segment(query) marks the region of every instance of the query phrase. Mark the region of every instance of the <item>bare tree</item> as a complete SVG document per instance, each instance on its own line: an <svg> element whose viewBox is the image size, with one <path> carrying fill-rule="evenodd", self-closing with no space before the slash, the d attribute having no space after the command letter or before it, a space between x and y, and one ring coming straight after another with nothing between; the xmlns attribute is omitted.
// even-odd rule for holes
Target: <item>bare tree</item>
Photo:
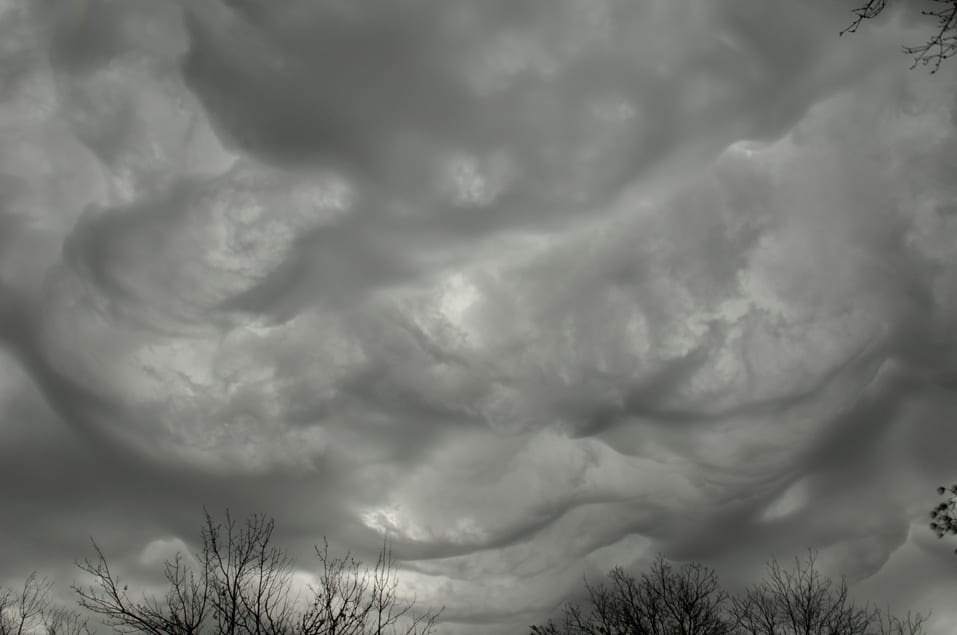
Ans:
<svg viewBox="0 0 957 635"><path fill-rule="evenodd" d="M915 613L909 612L903 617L896 616L891 613L889 609L882 611L875 609L875 623L872 632L876 635L922 635L924 631L923 626L926 621L927 616Z"/></svg>
<svg viewBox="0 0 957 635"><path fill-rule="evenodd" d="M868 605L857 605L850 599L846 582L843 577L838 584L815 569L815 553L810 551L805 559L795 559L794 567L788 570L773 560L767 564L767 577L732 600L732 612L741 632L751 635L809 635L813 634L844 635L920 635L925 617L908 613L905 619L894 616L888 611L881 611Z"/></svg>
<svg viewBox="0 0 957 635"><path fill-rule="evenodd" d="M386 543L371 571L350 556L339 558L330 556L325 542L322 550L315 548L320 563L319 582L310 598L294 597L291 587L293 563L283 550L272 544L275 521L257 513L240 524L227 512L223 523L206 514L201 536L201 550L191 568L180 553L163 564L168 590L162 601L149 597L136 601L112 570L99 546L93 542L96 558L78 563L79 568L93 578L90 587L74 586L80 605L103 618L115 631L159 635L191 635L200 633L274 635L425 635L433 630L438 612L414 612L414 601L404 602L399 599L396 564Z"/></svg>
<svg viewBox="0 0 957 635"><path fill-rule="evenodd" d="M914 67L921 65L930 67L932 74L938 71L943 61L957 53L957 0L924 0L928 8L921 11L922 15L933 19L935 26L931 36L924 44L904 47L904 52L914 57ZM883 13L887 7L889 0L867 0L867 2L853 10L853 21L840 34L855 33L864 21L875 18Z"/></svg>
<svg viewBox="0 0 957 635"><path fill-rule="evenodd" d="M97 558L86 559L76 565L93 579L89 587L74 586L80 606L103 618L106 624L118 632L181 635L197 634L209 630L219 633L233 632L238 611L225 611L225 619L220 620L214 613L217 608L222 609L222 596L228 596L230 578L235 579L236 572L228 567L226 579L217 579L216 563L230 558L231 552L228 548L235 539L227 539L227 554L212 554L211 549L223 549L222 541L208 538L221 530L207 512L205 526L202 533L203 545L199 572L195 571L186 563L182 554L177 553L173 559L164 561L164 576L169 587L163 601L150 596L139 600L131 598L128 588L111 569L107 559L98 544L90 539ZM231 530L234 524L227 513L227 522ZM249 522L258 522L259 517L253 516ZM216 627L210 629L212 621Z"/></svg>
<svg viewBox="0 0 957 635"><path fill-rule="evenodd" d="M530 627L533 635L727 635L735 632L734 625L729 613L729 597L720 587L714 570L699 564L684 564L677 568L659 555L649 570L636 579L619 567L609 572L609 584L594 585L586 584L589 600L587 608L571 605L566 607L558 623L553 621Z"/></svg>
<svg viewBox="0 0 957 635"><path fill-rule="evenodd" d="M19 590L0 588L0 635L21 635L27 633L45 633L49 635L89 635L87 624L77 612L56 605L50 597L50 592L54 584L45 578L39 578L35 572L28 576Z"/></svg>
<svg viewBox="0 0 957 635"><path fill-rule="evenodd" d="M677 569L659 556L651 568L637 579L616 568L609 573L609 584L587 585L588 601L585 606L567 605L559 619L530 627L531 635L922 635L925 616L912 613L902 617L869 605L856 605L849 597L845 580L836 583L815 569L815 554L810 551L806 560L796 559L794 568L785 568L773 560L768 563L766 577L737 596L729 597L719 586L714 570L699 564L686 564Z"/></svg>
<svg viewBox="0 0 957 635"><path fill-rule="evenodd" d="M290 587L292 562L282 550L270 543L275 525L273 520L257 514L249 517L243 526L238 524L227 511L225 524L216 522L206 513L201 561L210 592L209 596L213 617L217 624L217 631L225 635L233 635L237 633L278 634L291 632L294 609L290 602Z"/></svg>
<svg viewBox="0 0 957 635"><path fill-rule="evenodd" d="M364 569L361 563L348 554L343 557L332 557L324 540L322 549L316 546L315 551L321 566L319 584L314 590L311 604L300 620L299 632L311 635L399 635L411 635L431 633L439 613L430 611L416 614L413 600L402 601L399 596L399 582L391 549L385 542L372 570Z"/></svg>
<svg viewBox="0 0 957 635"><path fill-rule="evenodd" d="M32 631L42 620L42 610L44 605L48 587L46 581L38 580L35 573L31 573L26 580L21 590L3 589L0 593L0 634L9 635Z"/></svg>

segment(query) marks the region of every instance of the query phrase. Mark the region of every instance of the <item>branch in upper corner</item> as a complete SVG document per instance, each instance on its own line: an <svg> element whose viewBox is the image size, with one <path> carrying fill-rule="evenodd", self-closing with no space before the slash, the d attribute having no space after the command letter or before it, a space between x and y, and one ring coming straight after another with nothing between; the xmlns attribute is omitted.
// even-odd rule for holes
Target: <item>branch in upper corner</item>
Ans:
<svg viewBox="0 0 957 635"><path fill-rule="evenodd" d="M913 68L919 66L930 67L930 73L937 73L943 62L957 53L957 0L926 0L930 7L921 11L922 16L933 19L934 27L932 34L924 44L913 46L904 46L903 51L914 58ZM853 20L839 35L856 32L864 21L875 18L882 14L888 6L888 0L870 0L853 10Z"/></svg>

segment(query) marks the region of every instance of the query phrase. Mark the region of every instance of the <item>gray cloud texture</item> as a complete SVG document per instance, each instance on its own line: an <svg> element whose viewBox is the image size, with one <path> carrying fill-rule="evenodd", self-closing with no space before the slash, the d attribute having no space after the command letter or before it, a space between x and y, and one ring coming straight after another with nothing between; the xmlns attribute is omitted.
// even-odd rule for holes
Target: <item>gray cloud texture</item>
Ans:
<svg viewBox="0 0 957 635"><path fill-rule="evenodd" d="M322 535L363 555L388 531L404 564L405 588L426 603L444 604L448 633L509 632L543 616L612 563L640 563L655 553L716 563L730 581L745 581L766 558L816 547L835 572L845 571L871 597L934 612L937 632L953 632L954 563L923 527L936 484L954 479L957 293L957 135L952 68L932 77L909 71L898 44L921 36L914 17L900 14L849 39L836 37L853 2L651 0L282 0L4 0L0 5L0 500L0 568L12 579L37 567L68 583L92 533L129 575L146 580L164 554L194 540L203 504L276 514L285 540L300 555Z"/></svg>

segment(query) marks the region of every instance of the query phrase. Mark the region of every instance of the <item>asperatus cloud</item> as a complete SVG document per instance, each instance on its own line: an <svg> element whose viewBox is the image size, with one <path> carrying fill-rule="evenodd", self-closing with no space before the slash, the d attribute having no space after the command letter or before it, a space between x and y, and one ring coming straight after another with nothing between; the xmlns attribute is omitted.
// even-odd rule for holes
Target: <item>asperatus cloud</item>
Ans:
<svg viewBox="0 0 957 635"><path fill-rule="evenodd" d="M923 37L919 16L891 10L843 38L855 2L805 0L0 0L0 586L7 588L34 570L50 577L56 597L70 601L76 561L95 539L130 586L160 588L163 558L194 547L203 508L275 516L277 537L296 558L296 584L315 584L311 547L320 540L368 559L388 539L404 595L443 609L436 628L452 635L524 633L615 565L639 568L658 555L715 566L730 585L747 583L771 556L787 559L810 549L863 600L931 612L930 634L957 630L955 566L926 525L937 485L957 479L957 178L957 64L914 70L900 46Z"/></svg>

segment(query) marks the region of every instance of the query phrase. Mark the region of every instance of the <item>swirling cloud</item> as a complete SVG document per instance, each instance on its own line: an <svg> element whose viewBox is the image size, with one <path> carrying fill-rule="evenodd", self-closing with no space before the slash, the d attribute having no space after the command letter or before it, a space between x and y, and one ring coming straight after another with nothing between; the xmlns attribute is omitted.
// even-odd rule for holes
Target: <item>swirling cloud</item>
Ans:
<svg viewBox="0 0 957 635"><path fill-rule="evenodd" d="M588 575L617 563L641 563L654 551L725 564L729 577L743 581L767 555L820 547L825 561L885 598L887 579L913 580L922 514L935 482L951 478L945 413L953 407L955 310L954 76L910 73L896 50L910 23L897 17L849 40L836 37L845 11L828 3L563 0L545 11L536 2L89 1L4 4L0 17L0 375L3 451L4 494L22 519L2 532L26 554L84 548L62 531L29 532L33 514L111 539L132 576L175 545L188 544L198 505L231 505L277 514L297 554L322 533L362 554L387 532L403 560L403 584L422 601L445 605L449 632L504 632L547 614Z"/></svg>

